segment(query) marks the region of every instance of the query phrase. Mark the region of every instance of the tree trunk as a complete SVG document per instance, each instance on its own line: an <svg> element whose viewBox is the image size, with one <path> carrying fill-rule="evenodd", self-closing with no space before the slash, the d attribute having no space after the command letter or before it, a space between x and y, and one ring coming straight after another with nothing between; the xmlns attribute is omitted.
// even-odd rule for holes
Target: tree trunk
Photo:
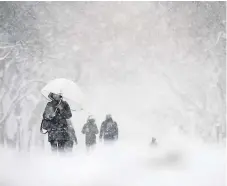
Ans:
<svg viewBox="0 0 227 186"><path fill-rule="evenodd" d="M1 126L0 124L0 145L4 145L4 130L5 128L3 123Z"/></svg>
<svg viewBox="0 0 227 186"><path fill-rule="evenodd" d="M33 132L32 127L30 130L29 128L28 134L29 136L28 141L28 145L27 150L30 151L31 150L32 140L32 136Z"/></svg>

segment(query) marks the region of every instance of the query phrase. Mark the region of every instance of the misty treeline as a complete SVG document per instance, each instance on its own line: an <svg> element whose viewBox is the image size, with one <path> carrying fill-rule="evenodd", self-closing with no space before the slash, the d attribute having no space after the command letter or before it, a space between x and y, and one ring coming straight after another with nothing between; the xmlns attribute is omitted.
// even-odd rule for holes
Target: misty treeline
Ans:
<svg viewBox="0 0 227 186"><path fill-rule="evenodd" d="M226 35L225 2L92 2L0 2L0 143L21 150L26 150L33 146L43 146L44 138L38 131L46 101L40 93L40 89L50 80L56 77L62 77L69 78L77 82L86 92L107 84L114 84L118 87L129 87L122 95L133 92L133 83L139 84L140 80L147 83L141 83L140 91L153 92L158 86L153 87L153 83L163 86L171 93L170 99L174 99L178 105L171 107L167 106L154 108L143 113L144 118L152 112L160 123L171 121L186 133L194 133L206 140L216 139L215 125L219 124L225 137L225 104L226 94L225 79ZM138 113L146 108L141 106L133 110ZM155 76L156 82L151 78Z"/></svg>

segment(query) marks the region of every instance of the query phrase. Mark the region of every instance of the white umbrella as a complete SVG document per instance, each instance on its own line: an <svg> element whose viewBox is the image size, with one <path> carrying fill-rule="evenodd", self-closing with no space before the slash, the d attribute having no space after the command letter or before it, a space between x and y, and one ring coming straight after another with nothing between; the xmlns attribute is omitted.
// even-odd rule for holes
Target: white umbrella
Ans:
<svg viewBox="0 0 227 186"><path fill-rule="evenodd" d="M73 110L82 110L83 94L82 92L76 83L70 80L62 78L58 78L60 79L55 79L49 82L41 91L42 95L44 95L47 99L51 100L50 99L48 96L50 92L57 94L61 94L63 96L63 100L67 101L72 111Z"/></svg>

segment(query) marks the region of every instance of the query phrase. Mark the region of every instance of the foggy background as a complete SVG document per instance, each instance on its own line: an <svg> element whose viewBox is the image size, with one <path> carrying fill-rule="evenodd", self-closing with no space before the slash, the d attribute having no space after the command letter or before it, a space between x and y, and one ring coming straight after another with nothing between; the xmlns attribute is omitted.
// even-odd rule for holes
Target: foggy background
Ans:
<svg viewBox="0 0 227 186"><path fill-rule="evenodd" d="M73 122L79 142L78 149L84 148L84 138L81 134L81 130L89 114L93 114L99 128L107 113L111 113L119 126L119 141L132 144L148 145L153 135L159 142L165 144L171 140L188 144L184 138L211 143L224 142L226 134L225 108L226 92L226 3L222 2L0 2L0 142L3 147L13 147L20 151L31 151L38 148L49 148L47 141L47 136L40 134L39 129L43 113L47 100L41 95L40 90L50 80L61 77L71 79L78 83L85 96L84 112L73 112ZM4 152L2 156L7 157L8 152ZM220 126L219 133L216 126ZM223 156L217 160L222 161ZM130 146L126 145L126 149ZM112 185L120 185L116 183Z"/></svg>
<svg viewBox="0 0 227 186"><path fill-rule="evenodd" d="M86 97L86 111L96 116L98 126L106 114L110 112L119 124L121 138L130 135L137 139L137 134L149 139L153 136L162 137L175 125L187 134L199 136L207 140L216 139L215 125L219 122L225 132L225 87L226 11L225 2L0 2L0 61L0 85L1 143L15 146L19 145L23 150L29 147L28 142L38 145L43 136L38 130L46 101L39 90L50 80L61 77L72 79L78 83ZM80 126L86 121L87 113L74 113L74 126ZM76 133L80 133L80 127Z"/></svg>

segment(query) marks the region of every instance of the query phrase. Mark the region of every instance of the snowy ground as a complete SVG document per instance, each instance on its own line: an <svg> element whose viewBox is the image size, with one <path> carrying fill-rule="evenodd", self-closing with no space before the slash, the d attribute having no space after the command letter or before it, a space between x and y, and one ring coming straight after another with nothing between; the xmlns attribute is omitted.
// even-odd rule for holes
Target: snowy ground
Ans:
<svg viewBox="0 0 227 186"><path fill-rule="evenodd" d="M87 154L82 148L75 148L73 154L65 156L58 156L48 153L34 151L31 153L23 152L19 153L11 150L0 149L0 185L3 186L58 186L147 186L225 186L225 153L222 147L204 145L200 143L190 142L184 139L182 139L177 142L170 141L167 143L160 144L158 148L151 148L146 144L141 145L140 143L120 142L114 145L106 146L102 144L98 144L96 148L91 154Z"/></svg>

